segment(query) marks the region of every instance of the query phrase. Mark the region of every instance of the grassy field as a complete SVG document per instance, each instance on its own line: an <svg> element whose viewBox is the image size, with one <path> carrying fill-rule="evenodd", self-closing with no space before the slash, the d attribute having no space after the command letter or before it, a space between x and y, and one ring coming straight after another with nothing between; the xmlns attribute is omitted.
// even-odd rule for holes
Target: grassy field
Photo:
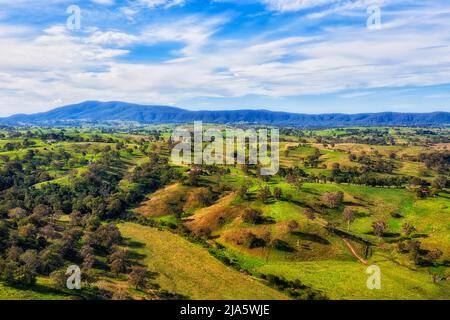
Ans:
<svg viewBox="0 0 450 320"><path fill-rule="evenodd" d="M120 196L122 208L104 221L102 213L109 207L95 206L91 196L83 213L101 216L99 224L118 223L125 242L119 244L133 251L127 267L136 263L147 268L152 275L149 282L156 287L139 290L129 285L129 269L120 274L113 274L108 256L110 248L96 250L93 271L99 278L95 286L111 293L124 289L134 299L163 299L171 295L192 299L289 299L286 295L265 285L259 276L270 274L301 282L333 299L450 299L448 281L443 280L447 274L450 257L450 190L446 186L435 196L422 197L409 190L411 177L419 177L429 183L441 175L448 176L448 171L437 170L417 158L418 154L449 150L449 143L430 143L426 134L414 140L415 128L386 129L348 128L296 132L300 135L283 135L280 150L281 169L292 170L295 181L288 179L288 172L268 178L260 177L255 166L193 167L186 164L173 169L180 175L149 188L137 188L164 175L159 172L142 180L130 179L136 168L149 162L156 154L166 159L170 154L169 131L163 131L157 138L148 132L106 133L99 129L68 129L64 131L67 137L85 139L31 139L32 144L11 151L7 143L23 143L24 138L15 138L8 130L0 141L0 167L16 158L25 163L31 177L36 170L49 176L32 181L28 189L49 194L41 199L52 198L51 188L45 188L49 183L73 189L75 181L79 181L109 153L119 161L104 171L117 174L117 179L108 181L115 188L108 197L99 197L98 201L111 204L113 199ZM6 286L0 282L0 299L73 299L82 298L52 289L50 281L40 274L37 285L27 288ZM379 177L405 177L405 182L395 187L375 187L335 182L350 181L336 179L336 162L344 172L350 168L358 175L370 174ZM440 282L433 284L428 265L415 261L411 253L399 253L398 243L419 240L423 259L432 250L442 250L442 255L433 262L445 271ZM382 290L367 290L366 266L357 261L358 255L379 266L382 272ZM379 159L393 163L395 168L387 173L370 168L366 162L349 157L350 153L357 156L366 155L370 161ZM215 256L226 257L235 268L229 267L209 253L205 247L188 241L183 235L190 232L200 237L213 248ZM331 209L323 198L325 193L343 191L343 202ZM387 227L382 238L374 236L373 225L375 221L386 221ZM70 227L72 219L69 215L73 207L69 207L59 218L60 227ZM356 210L355 219L348 229L343 217L344 208ZM1 201L3 216L7 219L11 200L22 195L11 193L7 201ZM160 229L132 223L119 222L137 217L160 227ZM257 220L245 220L243 213L247 210L257 210L262 216ZM402 227L407 222L417 229L411 236L405 236ZM394 142L368 142L388 133ZM260 192L266 185L273 194L261 200ZM86 240L83 236L75 245L78 251ZM189 182L190 174L200 172L195 182ZM356 254L349 249L344 240L348 238ZM30 201L26 198L14 206L27 205ZM59 133L58 129L31 129ZM242 196L239 188L244 185L249 186ZM277 187L283 193L278 197L273 196ZM26 216L17 226L28 223ZM305 214L309 208L315 219ZM2 252L1 259L7 259L7 252ZM144 200L141 195L153 190ZM59 208L61 202L57 198L55 208ZM168 231L177 228L177 234ZM139 190L136 195L129 191Z"/></svg>
<svg viewBox="0 0 450 320"><path fill-rule="evenodd" d="M75 297L60 292L55 290L48 286L48 280L40 278L35 286L30 288L5 286L7 285L0 283L0 300L63 300L74 299Z"/></svg>
<svg viewBox="0 0 450 320"><path fill-rule="evenodd" d="M388 230L393 240L400 237L402 225L407 222L417 226L417 234L427 235L420 239L424 249L438 248L443 251L443 260L448 259L449 251L448 198L445 192L436 198L417 199L414 194L404 189L332 184L306 183L299 190L283 182L275 179L269 183L271 188L278 186L286 193L292 193L294 202L280 201L272 201L265 203L254 199L250 201L230 201L229 196L221 199L212 206L198 210L190 219L194 221L187 224L203 222L203 227L213 226L215 240L225 246L229 257L239 262L241 266L251 272L278 275L292 280L297 279L317 290L321 290L331 299L447 299L449 286L445 281L435 284L425 268L416 267L400 255L395 257L392 244L381 248L373 247L374 254L368 263L377 265L382 269L383 285L382 290L368 290L365 283L368 277L365 272L367 267L359 263L351 254L340 237L331 235L322 227L325 220L333 221L346 230L339 211L330 210L324 215L312 222L307 220L303 213L305 208L321 198L325 192L344 191L344 204L352 206L360 213L351 227L350 232L375 243L379 242L371 233L371 223L377 220L387 220ZM237 236L244 231L250 231L257 236L270 230L272 237L284 240L296 249L294 253L281 252L277 250L264 248L255 248L251 249L231 243L226 238L230 236ZM259 208L263 211L264 217L274 220L273 224L254 225L243 223L238 214L232 214L236 208L242 212L245 207ZM283 230L283 223L294 219L299 225L295 232L286 234ZM362 255L364 248L357 243L352 243L358 253ZM217 228L217 217L222 217L225 223ZM393 217L390 213L398 213L402 217Z"/></svg>
<svg viewBox="0 0 450 320"><path fill-rule="evenodd" d="M167 231L162 231L152 228L129 223L119 225L122 234L131 242L135 252L143 256L142 263L148 266L149 271L159 273L156 280L163 289L183 295L192 299L287 299L287 297L249 277L227 267L211 256L202 248Z"/></svg>
<svg viewBox="0 0 450 320"><path fill-rule="evenodd" d="M308 262L294 262L270 263L256 269L258 272L283 276L289 279L300 279L304 283L324 292L330 299L359 300L393 300L450 299L450 284L445 281L436 284L432 282L431 275L418 271L413 271L406 267L397 264L380 255L376 255L368 262L381 268L381 290L369 290L366 283L368 278L367 267L355 261L337 261L331 260Z"/></svg>

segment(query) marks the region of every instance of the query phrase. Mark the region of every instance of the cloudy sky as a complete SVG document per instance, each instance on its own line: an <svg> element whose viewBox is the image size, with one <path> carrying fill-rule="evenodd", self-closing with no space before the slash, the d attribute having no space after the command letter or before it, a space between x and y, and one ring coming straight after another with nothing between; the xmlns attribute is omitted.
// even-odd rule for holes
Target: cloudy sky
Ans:
<svg viewBox="0 0 450 320"><path fill-rule="evenodd" d="M389 111L409 112L450 111L450 0L141 0L41 0L0 0L0 116L48 110L57 106L89 100L122 101L150 104L174 105L190 109L216 109L261 108L306 113L351 113ZM74 5L80 8L81 22L79 31L73 29L72 11L67 9ZM376 8L380 8L381 24L377 29L375 16Z"/></svg>

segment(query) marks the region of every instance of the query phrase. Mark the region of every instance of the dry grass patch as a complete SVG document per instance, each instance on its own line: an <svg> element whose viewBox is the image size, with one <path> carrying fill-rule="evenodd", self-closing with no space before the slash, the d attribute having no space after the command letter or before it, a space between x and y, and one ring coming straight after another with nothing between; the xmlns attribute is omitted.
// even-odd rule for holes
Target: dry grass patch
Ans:
<svg viewBox="0 0 450 320"><path fill-rule="evenodd" d="M178 183L165 187L167 188L162 189L151 195L150 199L143 203L139 208L135 209L136 213L143 215L147 217L153 217L153 218L162 216L179 214L183 212L183 206L186 200L187 193L189 188Z"/></svg>
<svg viewBox="0 0 450 320"><path fill-rule="evenodd" d="M198 235L208 235L212 232L218 229L225 224L231 222L242 214L244 208L240 206L230 206L236 196L234 193L222 197L216 204L209 207L203 208L199 210L192 216L186 220L185 225L189 230Z"/></svg>
<svg viewBox="0 0 450 320"><path fill-rule="evenodd" d="M154 228L124 222L119 228L123 236L134 243L139 243L144 245L134 246L133 251L142 256L142 263L148 266L149 271L159 273L155 280L161 286L161 290L165 290L185 296L191 299L210 299L227 300L233 299L242 300L257 300L264 299L271 300L288 299L285 295L264 285L258 281L233 269L226 266L213 257L203 248L167 231L160 231Z"/></svg>

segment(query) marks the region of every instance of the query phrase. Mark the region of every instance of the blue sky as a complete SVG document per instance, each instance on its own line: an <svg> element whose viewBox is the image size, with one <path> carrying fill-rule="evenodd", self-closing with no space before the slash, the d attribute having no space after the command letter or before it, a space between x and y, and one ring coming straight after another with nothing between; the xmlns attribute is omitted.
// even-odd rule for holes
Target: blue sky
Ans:
<svg viewBox="0 0 450 320"><path fill-rule="evenodd" d="M352 113L390 111L413 112L450 111L450 2L446 0L214 0L46 0L0 0L0 116L49 110L57 106L89 100L122 101L149 104L174 105L190 109L266 109L304 113ZM81 30L72 30L67 27L67 7L77 5L81 11ZM370 16L378 7L382 23L375 29Z"/></svg>

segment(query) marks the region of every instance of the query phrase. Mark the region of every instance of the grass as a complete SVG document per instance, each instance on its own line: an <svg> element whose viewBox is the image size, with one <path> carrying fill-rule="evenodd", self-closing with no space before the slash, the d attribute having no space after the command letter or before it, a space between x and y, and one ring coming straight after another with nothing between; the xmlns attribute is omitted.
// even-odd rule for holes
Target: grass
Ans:
<svg viewBox="0 0 450 320"><path fill-rule="evenodd" d="M448 282L442 281L437 284L432 283L431 275L424 273L412 270L394 263L381 256L377 255L372 258L370 263L379 266L381 270L381 290L369 290L366 284L368 277L366 273L367 267L359 263L350 261L339 261L329 260L309 262L282 262L270 263L257 268L257 271L266 274L272 274L285 277L292 280L299 279L305 284L313 287L314 289L323 291L329 298L337 300L341 299L348 300L352 299L361 300L386 300L391 299L396 300L449 299L450 286Z"/></svg>
<svg viewBox="0 0 450 320"><path fill-rule="evenodd" d="M73 299L73 297L63 293L61 293L49 287L48 286L48 280L43 278L38 278L36 285L27 288L21 287L19 288L8 286L0 282L0 300L62 300Z"/></svg>
<svg viewBox="0 0 450 320"><path fill-rule="evenodd" d="M179 183L177 183L166 187L150 195L148 200L143 203L139 208L135 209L135 212L142 215L154 218L167 216L170 215L181 214L183 205L186 199L187 194L189 191L189 187L184 186Z"/></svg>
<svg viewBox="0 0 450 320"><path fill-rule="evenodd" d="M202 248L178 236L167 231L162 231L152 228L130 223L118 225L123 235L135 244L134 252L143 256L142 263L148 266L149 270L159 274L156 280L162 289L189 297L191 299L223 299L227 300L232 299L240 300L245 299L288 299L284 295L241 273L222 264Z"/></svg>
<svg viewBox="0 0 450 320"><path fill-rule="evenodd" d="M271 273L300 281L322 291L332 299L449 299L449 282L433 283L425 268L418 269L407 256L394 253L395 243L373 248L374 254L369 262L382 268L382 290L366 289L366 267L358 263L343 243L341 238L326 231L322 225L327 221L336 223L343 229L347 229L341 217L344 206L352 206L359 214L351 226L350 233L378 243L371 233L374 220L385 220L389 226L388 232L395 235L385 239L394 242L399 240L403 223L415 225L417 238L425 249L439 248L444 253L440 263L450 260L450 228L448 221L450 210L450 193L442 192L439 197L417 200L414 194L404 189L332 184L304 183L300 190L273 176L268 184L271 188L280 187L285 195L292 194L293 202L271 200L267 203L257 200L258 185L265 185L253 175L246 176L240 167L227 166L230 174L201 176L201 186L218 186L219 182L235 189L247 182L251 183L250 197L244 200L222 192L215 204L204 208L187 208L186 199L197 188L174 184L152 194L135 212L159 221L176 225L182 223L178 216L184 213L184 224L194 231L210 228L213 236L209 241L225 245L225 255L238 263L243 269L258 273ZM155 280L161 289L193 299L287 299L283 294L264 285L256 279L228 267L209 254L205 248L189 242L176 234L125 222L119 226L139 262L157 275ZM355 154L379 152L385 159L392 151L397 155L395 175L419 176L425 168L424 164L401 159L402 155L414 156L422 152L448 148L448 143L424 148L416 146L379 146L364 144L345 143L325 147L311 137L300 146L297 138L286 137L280 148L281 167L299 166L308 173L330 175L333 162L346 166L362 166L349 160L348 151ZM116 143L84 142L63 142L51 145L36 138L35 145L20 150L0 153L11 158L24 156L28 150L36 150L42 155L51 152L68 151L73 159L94 162L101 156L100 149L109 146L114 149ZM73 131L67 132L91 139L94 133L123 142L134 152L120 151L123 167L117 169L125 175L118 187L125 191L131 187L126 174L149 159L134 148L141 135L104 134L96 131L80 129L81 133ZM30 288L13 288L0 283L0 299L68 299L77 297L51 290L47 279L39 277L37 285ZM230 233L238 234L248 230L259 236L269 230L272 237L286 241L296 252L286 252L272 248L247 248L227 240L225 236ZM87 169L78 162L74 165L66 163L62 170L56 170L51 166L42 166L54 180L34 185L39 188L48 183L72 185L71 171L76 168L78 176ZM322 195L330 191L344 191L344 205L336 209L328 209L320 206ZM257 225L243 222L241 214L246 207L260 208L269 222ZM317 168L305 168L304 159L315 152L315 147L322 153ZM350 137L347 129L327 129L315 133L322 136ZM283 228L288 220L296 220L300 226L293 232L285 232ZM303 213L308 206L317 211L317 219L309 222ZM113 289L126 284L105 277L105 283ZM403 136L390 129L398 144ZM438 174L432 170L427 170L429 174L425 179L430 180ZM2 139L0 143L0 151L6 142L22 141ZM362 248L354 242L355 249L362 254ZM179 167L180 172L185 172L189 167ZM401 217L393 218L390 213L398 213ZM168 150L159 149L158 153L167 154ZM289 153L283 152L291 146Z"/></svg>
<svg viewBox="0 0 450 320"><path fill-rule="evenodd" d="M243 209L244 208L239 207L231 206L231 203L235 200L236 196L235 194L230 194L223 197L211 206L197 210L194 215L190 216L188 222L184 224L192 231L197 234L203 229L207 228L212 231L216 231L221 228L224 223L230 222L239 216Z"/></svg>

